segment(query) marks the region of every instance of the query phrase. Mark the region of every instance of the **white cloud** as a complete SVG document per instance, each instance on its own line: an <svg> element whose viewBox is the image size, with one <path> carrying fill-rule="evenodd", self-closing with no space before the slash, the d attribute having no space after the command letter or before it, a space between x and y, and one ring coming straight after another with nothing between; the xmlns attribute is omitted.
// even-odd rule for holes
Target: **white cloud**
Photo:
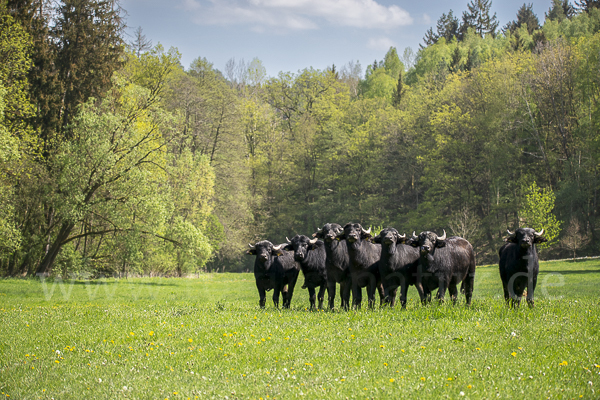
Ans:
<svg viewBox="0 0 600 400"><path fill-rule="evenodd" d="M368 42L368 47L374 50L385 51L389 50L390 47L394 47L395 45L394 41L391 39L387 37L377 37L375 38L370 38Z"/></svg>
<svg viewBox="0 0 600 400"><path fill-rule="evenodd" d="M257 27L275 27L294 30L316 29L324 21L332 25L361 28L386 29L412 24L413 20L409 13L395 5L385 7L374 0L182 0L183 9L192 13L194 21L199 24L233 25L238 24L247 24Z"/></svg>
<svg viewBox="0 0 600 400"><path fill-rule="evenodd" d="M422 20L425 25L427 25L431 24L432 21L430 16L428 14L424 13L422 17Z"/></svg>

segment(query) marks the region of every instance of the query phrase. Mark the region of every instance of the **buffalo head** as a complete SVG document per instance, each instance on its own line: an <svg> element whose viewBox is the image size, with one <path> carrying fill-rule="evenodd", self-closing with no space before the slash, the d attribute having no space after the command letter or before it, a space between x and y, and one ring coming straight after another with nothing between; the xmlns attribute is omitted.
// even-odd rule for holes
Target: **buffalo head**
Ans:
<svg viewBox="0 0 600 400"><path fill-rule="evenodd" d="M335 240L338 235L344 231L341 225L334 223L328 223L323 226L323 228L319 228L312 236L322 240L326 242L331 242Z"/></svg>
<svg viewBox="0 0 600 400"><path fill-rule="evenodd" d="M422 232L417 236L413 231L413 235L410 241L410 245L414 247L418 247L420 249L420 253L423 255L429 254L434 248L440 248L446 246L446 233L444 229L444 233L442 236L438 236L435 232L427 231Z"/></svg>
<svg viewBox="0 0 600 400"><path fill-rule="evenodd" d="M526 249L537 243L542 243L548 241L544 236L543 238L544 229L538 232L531 228L517 228L514 233L507 229L509 236L504 241L511 242L517 244L522 248Z"/></svg>
<svg viewBox="0 0 600 400"><path fill-rule="evenodd" d="M338 234L337 237L338 240L346 240L349 244L355 243L359 243L363 240L367 240L371 238L371 228L366 230L358 223L349 223L344 226L343 231Z"/></svg>
<svg viewBox="0 0 600 400"><path fill-rule="evenodd" d="M378 235L373 238L373 242L378 243L389 246L390 250L395 251L396 243L406 243L406 235L400 235L396 229L392 228L384 228Z"/></svg>
<svg viewBox="0 0 600 400"><path fill-rule="evenodd" d="M287 243L283 249L289 251L293 251L295 261L302 262L306 258L308 251L313 249L317 242L318 238L311 239L304 235L295 235L290 241L286 236Z"/></svg>
<svg viewBox="0 0 600 400"><path fill-rule="evenodd" d="M265 241L260 241L253 245L249 243L250 249L245 254L252 255L256 255L259 260L266 261L272 256L278 256L283 255L283 244L275 246L270 241L264 240Z"/></svg>

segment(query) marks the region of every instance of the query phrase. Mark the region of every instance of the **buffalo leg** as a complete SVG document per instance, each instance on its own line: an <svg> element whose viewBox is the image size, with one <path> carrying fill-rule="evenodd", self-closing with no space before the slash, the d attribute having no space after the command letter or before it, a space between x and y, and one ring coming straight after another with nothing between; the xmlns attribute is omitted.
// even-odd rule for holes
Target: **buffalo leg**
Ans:
<svg viewBox="0 0 600 400"><path fill-rule="evenodd" d="M260 308L265 308L266 298L266 293L265 289L261 286L257 285L257 288L259 292L259 304Z"/></svg>
<svg viewBox="0 0 600 400"><path fill-rule="evenodd" d="M318 301L318 306L321 311L323 309L323 305L325 292L327 288L327 284L323 283L320 287L317 297Z"/></svg>
<svg viewBox="0 0 600 400"><path fill-rule="evenodd" d="M287 301L288 295L288 286L287 284L283 286L283 287L281 295L282 299L282 307L285 308L287 308L286 307L288 300Z"/></svg>
<svg viewBox="0 0 600 400"><path fill-rule="evenodd" d="M340 283L340 287L341 307L342 309L347 311L349 309L350 303L351 284L351 280L350 279L346 279Z"/></svg>
<svg viewBox="0 0 600 400"><path fill-rule="evenodd" d="M509 305L510 297L509 291L506 282L502 282L503 286L504 297L506 305Z"/></svg>
<svg viewBox="0 0 600 400"><path fill-rule="evenodd" d="M440 304L444 302L445 298L446 291L448 286L448 282L442 277L439 280L439 284L437 297L438 299Z"/></svg>
<svg viewBox="0 0 600 400"><path fill-rule="evenodd" d="M425 305L428 301L427 297L431 297L430 296L429 294L426 298L425 292L423 286L421 282L417 282L415 285L416 288L420 297L422 305Z"/></svg>
<svg viewBox="0 0 600 400"><path fill-rule="evenodd" d="M457 305L456 304L458 297L458 291L457 287L455 283L451 283L448 287L448 290L450 294L453 305Z"/></svg>
<svg viewBox="0 0 600 400"><path fill-rule="evenodd" d="M537 277L533 277L533 278L529 280L529 283L527 293L527 298L526 296L527 302L529 307L532 308L534 307L534 293L537 281Z"/></svg>
<svg viewBox="0 0 600 400"><path fill-rule="evenodd" d="M288 275L288 280L287 303L284 307L289 309L291 306L291 301L293 296L294 290L297 280L298 275L296 274L290 274L292 275Z"/></svg>
<svg viewBox="0 0 600 400"><path fill-rule="evenodd" d="M401 283L400 288L400 301L401 307L402 309L406 309L407 297L407 293L408 285L404 279Z"/></svg>
<svg viewBox="0 0 600 400"><path fill-rule="evenodd" d="M276 285L274 289L273 296L273 301L275 308L279 308L279 302L280 294L282 290L282 288L280 285Z"/></svg>
<svg viewBox="0 0 600 400"><path fill-rule="evenodd" d="M387 305L391 304L390 303L391 290L388 288L390 287L386 285L385 287L384 285L384 290L385 304Z"/></svg>
<svg viewBox="0 0 600 400"><path fill-rule="evenodd" d="M466 300L466 305L469 306L471 305L472 297L474 286L474 271L473 273L469 272L469 273L463 282L464 282L464 292Z"/></svg>
<svg viewBox="0 0 600 400"><path fill-rule="evenodd" d="M380 282L377 282L372 274L368 274L367 294L368 300L368 307L372 309L375 303L375 290L378 290L380 295L380 306L384 303L384 298L383 287Z"/></svg>
<svg viewBox="0 0 600 400"><path fill-rule="evenodd" d="M377 286L369 285L367 287L368 306L370 309L374 308L375 300L375 291L377 288Z"/></svg>
<svg viewBox="0 0 600 400"><path fill-rule="evenodd" d="M328 292L328 303L329 309L333 310L334 308L334 303L336 292L336 283L332 278L329 282L328 280L327 288ZM342 283L340 286L340 292L342 292ZM343 298L342 301L343 303Z"/></svg>
<svg viewBox="0 0 600 400"><path fill-rule="evenodd" d="M358 310L360 310L362 301L362 291L355 279L352 279L352 288L353 306Z"/></svg>
<svg viewBox="0 0 600 400"><path fill-rule="evenodd" d="M386 298L383 285L382 282L377 282L376 284L376 288L379 294L380 298L380 307L384 305L386 301ZM373 294L373 303L374 301L374 292Z"/></svg>
<svg viewBox="0 0 600 400"><path fill-rule="evenodd" d="M426 303L428 304L431 303L432 296L431 293L430 289L427 287L425 287L424 290L424 294L426 299Z"/></svg>
<svg viewBox="0 0 600 400"><path fill-rule="evenodd" d="M312 311L315 307L316 296L314 287L308 287L309 297L310 304L310 308Z"/></svg>
<svg viewBox="0 0 600 400"><path fill-rule="evenodd" d="M258 278L256 282L256 287L258 290L258 304L261 308L265 308L265 304L267 301L267 293L262 285L258 283Z"/></svg>
<svg viewBox="0 0 600 400"><path fill-rule="evenodd" d="M395 305L396 298L397 292L397 287L393 289L389 292L389 293L387 301L392 309Z"/></svg>

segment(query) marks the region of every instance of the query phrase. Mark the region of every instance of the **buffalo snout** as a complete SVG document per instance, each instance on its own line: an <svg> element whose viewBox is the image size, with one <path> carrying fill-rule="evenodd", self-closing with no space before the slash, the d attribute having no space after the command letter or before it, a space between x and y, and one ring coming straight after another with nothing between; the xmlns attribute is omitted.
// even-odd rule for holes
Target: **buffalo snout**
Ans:
<svg viewBox="0 0 600 400"><path fill-rule="evenodd" d="M531 247L532 243L532 241L531 239L527 237L528 238L523 238L521 242L521 247L523 248L527 248Z"/></svg>

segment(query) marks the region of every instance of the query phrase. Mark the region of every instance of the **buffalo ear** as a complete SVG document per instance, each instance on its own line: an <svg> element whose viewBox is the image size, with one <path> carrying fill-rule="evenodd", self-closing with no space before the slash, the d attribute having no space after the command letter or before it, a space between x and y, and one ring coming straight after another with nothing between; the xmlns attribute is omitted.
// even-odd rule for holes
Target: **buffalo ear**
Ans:
<svg viewBox="0 0 600 400"><path fill-rule="evenodd" d="M369 240L373 238L371 234L370 233L366 233L362 232L361 234L361 238L364 240Z"/></svg>
<svg viewBox="0 0 600 400"><path fill-rule="evenodd" d="M518 243L518 239L517 241L516 236L512 235L513 236L507 236L509 237L505 238L505 241L511 243L516 243L514 244Z"/></svg>
<svg viewBox="0 0 600 400"><path fill-rule="evenodd" d="M534 243L541 243L549 241L544 237L542 236L535 236L534 241Z"/></svg>
<svg viewBox="0 0 600 400"><path fill-rule="evenodd" d="M254 249L249 249L251 250L247 250L246 253L248 255L256 255L256 250Z"/></svg>
<svg viewBox="0 0 600 400"><path fill-rule="evenodd" d="M276 255L281 255L283 254L282 251L294 251L293 246L289 243L285 245L278 251L282 253Z"/></svg>
<svg viewBox="0 0 600 400"><path fill-rule="evenodd" d="M276 256L280 256L284 255L283 249L284 250L286 249L282 248L278 250L273 249L272 252L272 254Z"/></svg>
<svg viewBox="0 0 600 400"><path fill-rule="evenodd" d="M378 243L380 244L382 240L380 233L379 235L375 236L372 240L373 243Z"/></svg>
<svg viewBox="0 0 600 400"><path fill-rule="evenodd" d="M406 244L411 246L414 247L419 247L419 241L412 238L406 240Z"/></svg>
<svg viewBox="0 0 600 400"><path fill-rule="evenodd" d="M441 248L446 246L446 240L436 240L436 247Z"/></svg>

